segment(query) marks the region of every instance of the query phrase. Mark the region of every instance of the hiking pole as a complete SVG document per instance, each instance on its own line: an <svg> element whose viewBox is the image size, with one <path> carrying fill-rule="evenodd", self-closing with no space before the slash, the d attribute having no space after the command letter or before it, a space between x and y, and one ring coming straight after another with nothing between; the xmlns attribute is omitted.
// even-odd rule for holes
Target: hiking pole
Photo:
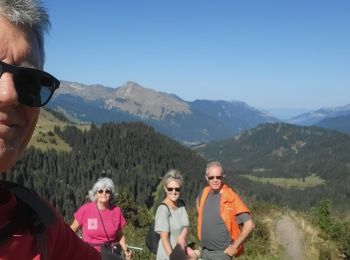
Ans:
<svg viewBox="0 0 350 260"><path fill-rule="evenodd" d="M133 246L127 245L126 247L129 249L143 251L143 248Z"/></svg>

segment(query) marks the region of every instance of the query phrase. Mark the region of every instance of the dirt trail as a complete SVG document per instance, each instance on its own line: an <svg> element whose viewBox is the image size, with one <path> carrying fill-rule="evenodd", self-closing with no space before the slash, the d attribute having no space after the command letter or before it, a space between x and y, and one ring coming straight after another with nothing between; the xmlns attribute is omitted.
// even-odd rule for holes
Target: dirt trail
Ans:
<svg viewBox="0 0 350 260"><path fill-rule="evenodd" d="M284 247L285 251L285 259L292 260L302 260L304 257L304 234L302 230L298 226L294 219L287 215L282 215L278 221L277 221L275 229L277 241Z"/></svg>

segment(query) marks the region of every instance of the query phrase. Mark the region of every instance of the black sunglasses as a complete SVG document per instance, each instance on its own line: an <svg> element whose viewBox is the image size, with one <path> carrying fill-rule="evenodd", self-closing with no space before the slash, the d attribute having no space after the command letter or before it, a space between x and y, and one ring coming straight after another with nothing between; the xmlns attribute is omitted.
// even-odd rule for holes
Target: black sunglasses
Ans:
<svg viewBox="0 0 350 260"><path fill-rule="evenodd" d="M8 64L0 60L0 77L5 72L9 72L13 74L13 78L15 86L19 99L19 103L32 107L39 107L43 106L47 104L51 98L55 90L59 87L60 83L55 77L44 71L37 69L26 67L16 66Z"/></svg>
<svg viewBox="0 0 350 260"><path fill-rule="evenodd" d="M168 192L170 192L175 190L176 192L180 192L181 190L181 188L177 187L176 188L168 187L166 188Z"/></svg>
<svg viewBox="0 0 350 260"><path fill-rule="evenodd" d="M216 179L221 180L225 177L221 175L222 176L208 176L207 178L210 180Z"/></svg>
<svg viewBox="0 0 350 260"><path fill-rule="evenodd" d="M104 192L107 194L111 194L111 190L107 189L106 190L100 189L102 190L98 190L98 193L101 194Z"/></svg>

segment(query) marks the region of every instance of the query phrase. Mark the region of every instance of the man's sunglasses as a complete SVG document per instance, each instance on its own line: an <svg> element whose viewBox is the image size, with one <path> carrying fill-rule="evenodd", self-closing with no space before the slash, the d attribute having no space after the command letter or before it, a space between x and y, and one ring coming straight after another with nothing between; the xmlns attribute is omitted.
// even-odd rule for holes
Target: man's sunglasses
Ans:
<svg viewBox="0 0 350 260"><path fill-rule="evenodd" d="M181 190L181 188L177 187L176 188L168 187L166 188L168 192L171 192L175 190L176 192L180 192Z"/></svg>
<svg viewBox="0 0 350 260"><path fill-rule="evenodd" d="M222 176L209 176L207 177L209 180L218 179L216 180L221 180L225 177L221 175Z"/></svg>
<svg viewBox="0 0 350 260"><path fill-rule="evenodd" d="M19 99L19 103L32 107L39 107L43 106L47 104L51 98L55 90L59 87L60 83L57 79L48 73L44 71L38 69L26 67L16 66L11 65L4 62L0 60L0 77L5 72L9 72L13 74L13 78L15 86Z"/></svg>
<svg viewBox="0 0 350 260"><path fill-rule="evenodd" d="M111 190L107 189L106 190L100 189L102 190L98 190L98 193L101 194L104 192L107 194L111 194Z"/></svg>

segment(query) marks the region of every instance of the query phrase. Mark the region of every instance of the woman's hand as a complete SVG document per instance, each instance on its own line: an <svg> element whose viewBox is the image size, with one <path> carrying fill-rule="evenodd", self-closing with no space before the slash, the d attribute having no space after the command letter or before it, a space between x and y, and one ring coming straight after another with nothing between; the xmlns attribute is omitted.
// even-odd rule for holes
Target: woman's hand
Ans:
<svg viewBox="0 0 350 260"><path fill-rule="evenodd" d="M170 255L170 260L197 260L200 254L198 250L192 250L191 248L187 247L186 246L186 236L188 232L188 228L184 228L180 233L177 240L177 244L176 246Z"/></svg>
<svg viewBox="0 0 350 260"><path fill-rule="evenodd" d="M74 218L74 220L70 227L71 227L71 228L75 233L77 230L80 226L79 222Z"/></svg>
<svg viewBox="0 0 350 260"><path fill-rule="evenodd" d="M131 258L132 256L132 251L129 249L125 249L127 250L124 250L125 259L128 260L133 259Z"/></svg>

